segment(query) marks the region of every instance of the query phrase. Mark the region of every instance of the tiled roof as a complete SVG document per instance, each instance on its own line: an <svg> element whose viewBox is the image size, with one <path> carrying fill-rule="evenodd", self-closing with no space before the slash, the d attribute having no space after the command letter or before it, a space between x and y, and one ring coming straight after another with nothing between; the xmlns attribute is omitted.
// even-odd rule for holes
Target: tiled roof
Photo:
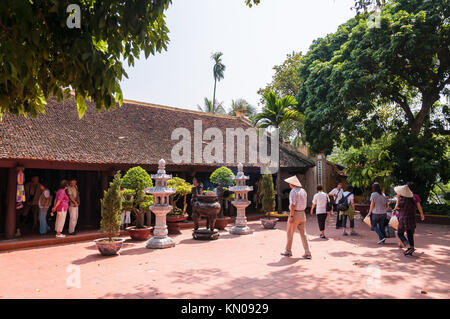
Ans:
<svg viewBox="0 0 450 319"><path fill-rule="evenodd" d="M247 120L232 116L218 115L145 103L130 101L124 101L123 106L110 111L97 112L94 103L87 102L88 108L83 118L79 120L75 103L72 99L58 103L56 98L51 98L47 101L46 114L42 114L34 119L14 116L9 114L3 116L3 120L0 124L0 159L34 159L69 162L111 164L126 164L137 165L156 164L160 158L165 158L168 164L172 164L171 153L172 147L179 142L171 139L171 133L176 128L187 128L193 137L194 120L202 120L203 131L209 127L216 127L222 130L225 139L225 128L241 128L245 129L252 126ZM309 167L314 166L314 161L289 146L282 146L280 155L282 167ZM210 166L228 165L215 163Z"/></svg>

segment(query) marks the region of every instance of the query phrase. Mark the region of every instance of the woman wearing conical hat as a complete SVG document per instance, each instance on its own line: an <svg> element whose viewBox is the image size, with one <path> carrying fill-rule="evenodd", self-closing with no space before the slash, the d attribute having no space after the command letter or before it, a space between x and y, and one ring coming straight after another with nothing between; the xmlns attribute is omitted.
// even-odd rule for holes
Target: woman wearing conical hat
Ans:
<svg viewBox="0 0 450 319"><path fill-rule="evenodd" d="M394 189L397 194L397 204L395 208L399 210L399 214L398 218L399 222L398 227L398 237L407 248L404 253L405 256L411 256L415 250L414 245L414 234L416 226L416 212L417 204L414 195L410 189L407 185L394 187ZM405 236L405 231L407 235L407 239Z"/></svg>

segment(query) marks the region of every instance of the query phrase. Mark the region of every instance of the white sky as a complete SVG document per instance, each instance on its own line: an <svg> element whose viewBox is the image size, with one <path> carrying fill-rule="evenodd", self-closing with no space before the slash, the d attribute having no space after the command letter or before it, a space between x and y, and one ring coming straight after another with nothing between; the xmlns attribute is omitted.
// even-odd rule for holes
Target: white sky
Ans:
<svg viewBox="0 0 450 319"><path fill-rule="evenodd" d="M167 51L145 59L144 54L131 68L125 63L129 78L121 83L124 98L146 102L190 109L197 109L197 104L203 105L204 96L212 99L214 81L212 72L213 62L210 58L213 52L220 51L224 54L222 60L226 67L224 79L218 83L216 97L218 101L223 101L228 109L232 99L244 98L257 107L259 100L257 90L270 82L274 72L272 67L282 63L289 52L298 51L306 53L313 40L336 31L338 26L354 16L355 12L350 10L355 0L262 0L260 5L249 8L244 4L245 0L173 0L173 4L166 12L166 21L170 31L169 35L170 41Z"/></svg>

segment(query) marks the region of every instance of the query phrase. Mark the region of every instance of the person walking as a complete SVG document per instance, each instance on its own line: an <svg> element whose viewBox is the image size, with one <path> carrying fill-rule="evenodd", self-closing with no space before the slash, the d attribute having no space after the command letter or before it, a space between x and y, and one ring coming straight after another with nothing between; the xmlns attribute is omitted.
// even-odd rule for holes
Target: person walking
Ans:
<svg viewBox="0 0 450 319"><path fill-rule="evenodd" d="M296 176L293 176L285 180L290 186L291 190L289 196L290 212L287 225L287 242L285 250L281 255L289 257L292 256L292 247L293 237L296 229L299 230L303 246L305 253L302 258L310 259L312 258L305 230L306 216L305 211L307 203L307 193L302 187L300 182Z"/></svg>
<svg viewBox="0 0 450 319"><path fill-rule="evenodd" d="M341 204L346 206L348 208L339 212L342 220L342 227L344 228L343 235L346 236L349 234L346 231L347 217L349 220L351 231L350 235L355 236L359 234L354 230L354 215L355 211L354 200L353 188L351 185L347 185L346 190L343 194L343 195L341 199L338 203L338 208L341 207Z"/></svg>
<svg viewBox="0 0 450 319"><path fill-rule="evenodd" d="M388 200L382 193L381 187L379 183L375 182L372 186L372 193L370 199L371 202L368 215L370 216L371 220L372 228L377 234L379 238L378 244L382 244L386 241L386 236L385 229L387 217L386 213L388 204Z"/></svg>
<svg viewBox="0 0 450 319"><path fill-rule="evenodd" d="M50 190L46 188L42 183L41 185L41 189L42 193L39 199L39 217L40 233L41 235L45 234L50 230L50 226L48 226L47 221L47 213L52 201L52 197L50 193Z"/></svg>
<svg viewBox="0 0 450 319"><path fill-rule="evenodd" d="M68 234L70 235L74 235L75 233L75 226L76 228L79 213L80 197L79 191L77 185L76 186L77 182L75 179L72 179L67 189L67 193L70 201L69 202L69 227Z"/></svg>
<svg viewBox="0 0 450 319"><path fill-rule="evenodd" d="M342 183L339 183L333 190L328 193L328 195L333 197L334 201L333 206L333 211L337 212L336 213L336 229L339 229L342 225L342 221L340 218L340 213L338 209L337 208L337 204L340 200L342 197L344 191L343 188Z"/></svg>
<svg viewBox="0 0 450 319"><path fill-rule="evenodd" d="M397 234L399 238L407 249L403 252L405 256L412 256L415 250L414 235L415 230L416 226L416 215L417 203L413 193L407 185L399 186L393 188L397 195L397 203L395 209L399 209L398 223L399 221ZM423 212L421 215L421 219L423 222L424 218ZM407 235L407 239L405 236L405 231Z"/></svg>
<svg viewBox="0 0 450 319"><path fill-rule="evenodd" d="M316 214L318 222L320 234L320 238L325 239L326 239L325 232L324 234L325 228L325 224L328 213L327 209L327 205L330 201L328 195L324 192L323 191L323 186L318 184L317 189L317 193L314 195L312 203L313 203L311 209L311 215L313 215L314 207L316 210Z"/></svg>
<svg viewBox="0 0 450 319"><path fill-rule="evenodd" d="M66 193L67 188L69 183L65 180L61 181L61 182L55 198L55 204L52 210L51 217L56 210L57 214L55 225L56 237L58 238L62 238L66 237L62 232L65 222L68 208L69 204L69 198Z"/></svg>

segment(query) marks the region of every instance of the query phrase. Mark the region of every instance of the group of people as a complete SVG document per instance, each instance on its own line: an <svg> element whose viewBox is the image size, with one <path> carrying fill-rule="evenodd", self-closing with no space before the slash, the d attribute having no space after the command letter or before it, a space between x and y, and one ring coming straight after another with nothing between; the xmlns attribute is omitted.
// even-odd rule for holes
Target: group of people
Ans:
<svg viewBox="0 0 450 319"><path fill-rule="evenodd" d="M54 201L50 191L43 183L39 182L39 176L33 176L31 182L24 185L25 193L25 202L19 210L18 208L16 237L21 236L21 229L23 229L26 221L31 214L33 218L32 230L36 230L39 223L39 234L47 234L51 229L47 222L49 210L52 217L56 214L55 226L56 238L62 238L66 236L62 233L64 225L66 221L67 212L69 212L69 227L68 231L69 235L74 235L78 219L80 200L80 193L77 186L77 181L73 179L69 181L65 180L61 181L59 188L56 192ZM49 209L53 205L52 210Z"/></svg>
<svg viewBox="0 0 450 319"><path fill-rule="evenodd" d="M380 183L374 183L372 187L371 202L368 214L371 220L371 228L379 237L378 244L384 244L387 237L385 228L392 216L397 216L398 222L397 235L400 241L400 248L406 248L403 255L410 256L414 253L414 233L416 226L416 209L420 211L421 221L425 218L420 203L420 197L414 193L415 185L411 182L406 185L394 187L397 197L395 208L390 210L388 197L383 193ZM317 186L317 192L313 198L310 214L316 213L320 234L320 238L325 239L325 222L329 214L336 211L336 229L343 228L343 236L348 236L347 227L347 219L349 220L350 236L357 236L354 219L355 215L355 205L352 185L347 185L344 191L341 183L328 194L324 192L322 184ZM304 250L303 258L311 259L312 257L305 229L306 219L307 193L295 175L285 180L290 186L291 190L289 196L289 216L287 226L287 241L285 250L280 254L287 257L292 256L292 243L295 230L299 230Z"/></svg>

